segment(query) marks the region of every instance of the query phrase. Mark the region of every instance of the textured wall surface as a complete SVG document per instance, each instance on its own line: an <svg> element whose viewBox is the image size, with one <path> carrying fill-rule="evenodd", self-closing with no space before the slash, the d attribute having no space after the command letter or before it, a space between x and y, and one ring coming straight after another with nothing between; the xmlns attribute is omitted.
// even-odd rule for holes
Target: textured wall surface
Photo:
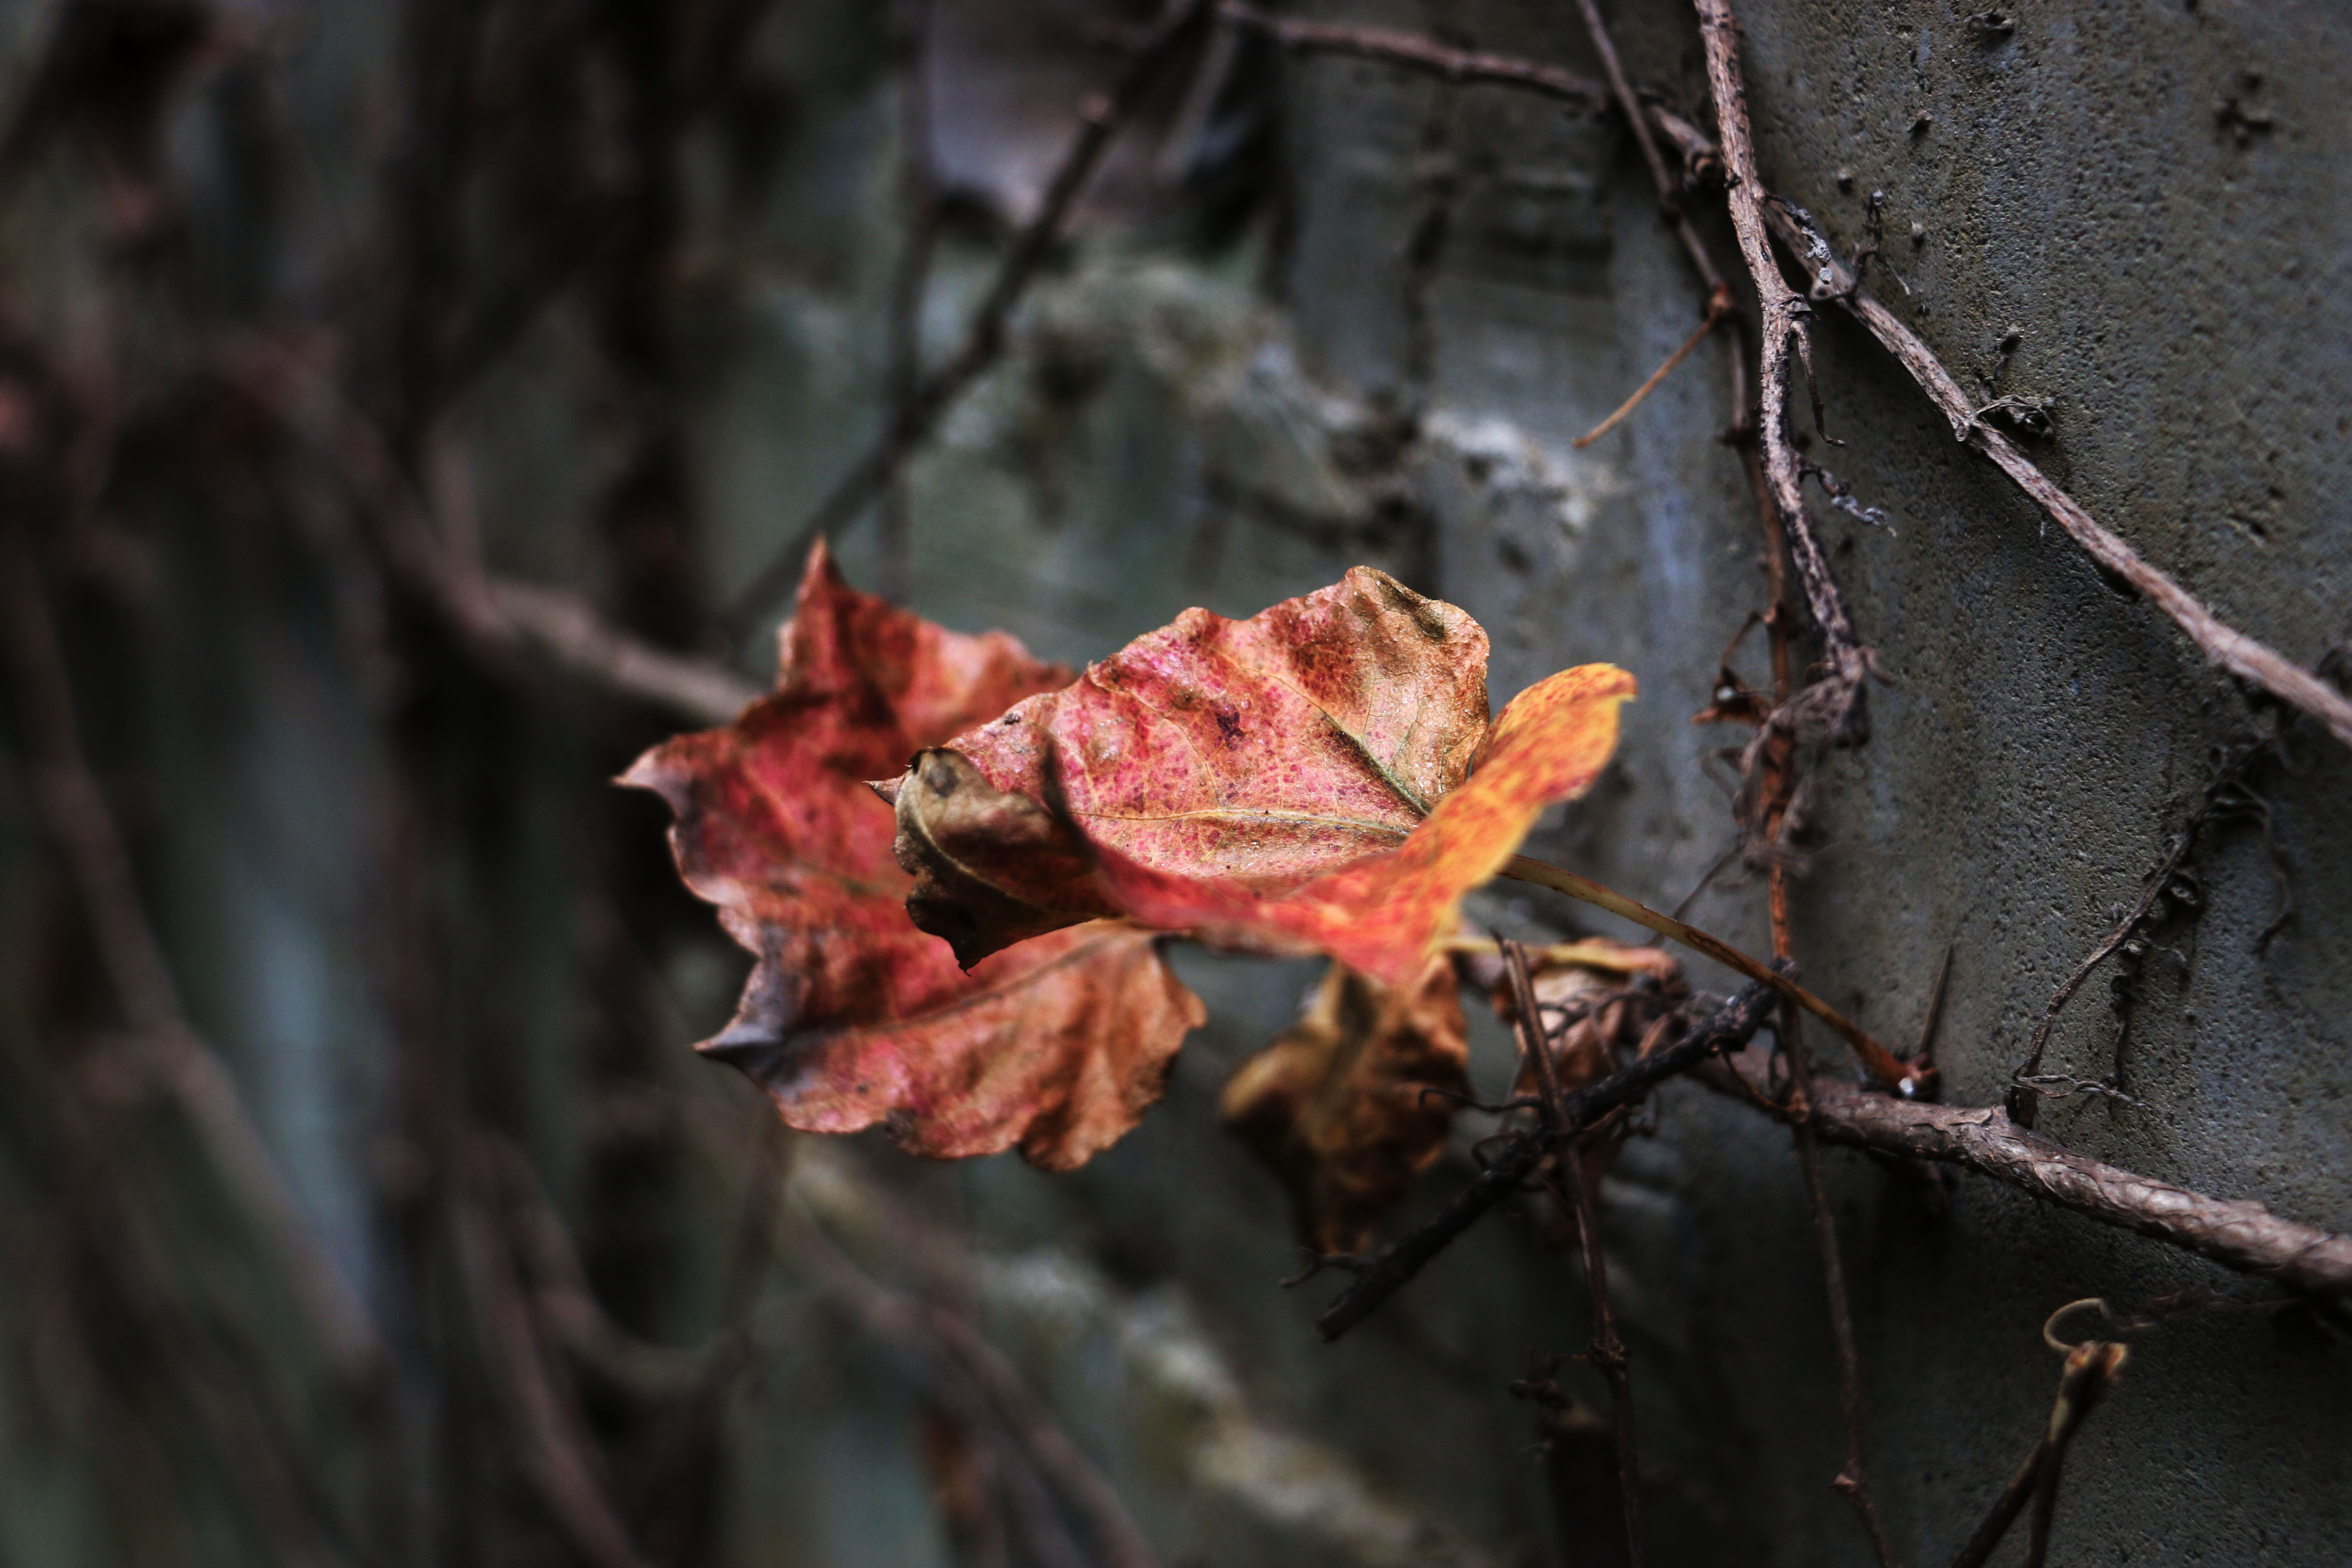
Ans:
<svg viewBox="0 0 2352 1568"><path fill-rule="evenodd" d="M1700 888L1735 842L1717 752L1746 731L1696 726L1721 657L1766 601L1758 515L1735 455L1721 346L1706 343L1617 432L1571 446L1685 337L1701 297L1633 148L1553 102L1319 57L1250 78L1249 111L1273 114L1268 207L1211 244L1156 201L1150 147L1123 155L1108 190L1024 307L1005 361L953 412L910 475L909 599L963 630L1001 626L1041 654L1083 661L1190 606L1244 616L1370 562L1479 618L1499 700L1556 668L1610 660L1639 677L1611 773L1530 851L1670 908L1751 951L1767 947L1761 880L1733 869ZM2254 773L2257 807L2215 820L2123 984L2104 969L2073 1001L2048 1064L2129 1097L2045 1104L2041 1129L2072 1149L2307 1222L2352 1230L2352 754L2209 670L2172 626L2103 580L1845 319L1815 331L1831 445L1811 447L1892 528L1874 531L1814 497L1859 631L1891 678L1869 695L1876 732L1824 764L1797 920L1808 983L1890 1043L1916 1039L1948 950L1953 981L1936 1047L1948 1100L1997 1101L2048 995L2140 890L2203 790L2217 749L2284 734L2284 761ZM2220 614L2301 664L2352 648L2352 12L2328 0L2053 1L1972 26L1969 0L1740 1L1763 174L1845 245L1884 192L1887 265L1873 280L1968 385L2046 399L2052 433L2030 448L2097 516ZM1507 1387L1546 1358L1586 1343L1581 1282L1537 1215L1506 1211L1336 1347L1310 1329L1331 1279L1277 1289L1300 1265L1282 1189L1220 1126L1216 1095L1234 1066L1295 1018L1314 967L1179 959L1213 1021L1186 1047L1167 1101L1084 1170L1050 1177L1006 1159L934 1168L878 1142L793 1145L793 1197L878 1273L968 1308L1116 1483L1169 1564L1603 1563ZM380 949L389 698L345 639L325 546L307 554L248 523L259 501L176 489L170 475L125 498L133 521L170 514L152 610L132 642L153 731L135 764L155 899L191 1012L216 1042L324 1249L404 1355L443 1331L396 1321L402 1262L377 1215L401 1092ZM714 216L724 157L688 158L688 225L661 314L705 586L721 603L807 513L877 428L899 211L894 68L882 6L802 0L771 15L751 45L790 124L758 200ZM1632 1350L1658 1563L1861 1564L1870 1558L1846 1504L1833 1347L1787 1131L1689 1083L1601 1191L1622 1329ZM723 1020L741 969L714 932L654 953L663 1053L640 1079L598 1045L617 1005L584 907L619 823L648 846L661 815L600 781L652 735L584 715L559 694L475 714L496 854L429 895L450 912L446 1005L458 1074L504 1120L566 1213L594 1194L596 1148L645 1121L740 1129L761 1109L688 1045ZM1950 1558L2046 1421L2058 1363L2039 1337L2062 1303L2206 1287L2251 1298L2260 1285L1975 1180L1825 1155L1860 1332L1879 1505L1906 1563ZM2352 1348L2294 1313L2179 1319L2136 1342L2127 1378L2070 1454L2053 1561L2339 1564L2352 1557ZM921 1376L781 1276L715 1463L726 1525L708 1561L861 1568L955 1561L924 1449ZM583 520L601 418L575 383L588 328L551 310L520 333L449 420L494 567L610 595ZM1091 8L941 5L943 168L1016 217L1066 128ZM274 222L331 232L364 201L382 129L367 85L395 49L396 6L309 12L281 105L307 174ZM710 1332L738 1193L699 1165L660 1189L716 1216L690 1234L650 1208L596 1241L650 1338ZM110 1472L0 1419L0 1563L104 1563ZM1571 5L1533 0L1320 0L1308 12L1598 71ZM235 275L247 229L214 98L184 111L170 141L206 267ZM1616 0L1629 71L1696 110L1706 76L1694 16L1668 0ZM0 776L0 917L21 992L47 952L21 783ZM977 220L950 226L922 324L934 354L951 348L1003 237ZM1588 910L1508 883L1475 916L1522 935L1627 932ZM383 1561L570 1561L520 1526L474 1558L387 1527ZM29 225L0 258L67 316L65 241ZM1471 1115L1396 1226L1429 1213L1470 1174ZM1475 1017L1474 1077L1502 1090L1508 1047ZM883 572L870 518L839 541L852 579ZM30 1406L38 1358L0 1367L0 1411ZM38 37L47 9L1 6L10 48ZM1738 271L1716 197L1692 199L1727 269ZM0 1326L23 1330L28 1297L0 1286Z"/></svg>

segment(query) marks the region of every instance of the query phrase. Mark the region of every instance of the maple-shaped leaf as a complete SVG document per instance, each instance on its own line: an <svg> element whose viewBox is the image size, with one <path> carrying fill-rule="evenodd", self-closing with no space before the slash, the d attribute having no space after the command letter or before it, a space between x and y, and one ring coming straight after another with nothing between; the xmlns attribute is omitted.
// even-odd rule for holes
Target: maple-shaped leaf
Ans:
<svg viewBox="0 0 2352 1568"><path fill-rule="evenodd" d="M1468 1093L1466 1034L1453 965L1441 954L1412 984L1394 988L1334 962L1302 1019L1238 1068L1221 1094L1225 1121L1279 1174L1291 1192L1302 1240L1320 1255L1366 1252L1377 1220L1410 1193L1413 1179L1443 1152L1458 1098Z"/></svg>
<svg viewBox="0 0 2352 1568"><path fill-rule="evenodd" d="M902 780L881 787L896 805L900 858L919 878L909 909L918 923L948 937L966 963L1043 929L1117 913L1253 952L1322 951L1392 985L1410 983L1454 921L1461 896L1501 869L1544 806L1588 788L1614 749L1617 706L1634 693L1632 677L1608 665L1565 671L1520 694L1489 730L1486 710L1486 637L1469 616L1360 566L1337 584L1237 623L1196 609L1092 668L1070 687L1041 696L919 758Z"/></svg>
<svg viewBox="0 0 2352 1568"><path fill-rule="evenodd" d="M1338 584L1238 622L1196 608L1093 666L1071 686L1036 697L918 760L903 780L878 786L898 806L900 858L919 878L909 907L918 923L948 938L967 963L1041 930L1123 911L1123 902L1092 868L1105 850L1142 866L1252 891L1286 890L1334 867L1396 846L1465 775L1487 731L1486 635L1464 611L1414 594L1376 569L1356 567Z"/></svg>
<svg viewBox="0 0 2352 1568"><path fill-rule="evenodd" d="M700 1048L736 1064L769 1092L792 1127L841 1133L885 1121L906 1148L932 1156L980 1155L1013 1146L1049 1169L1075 1166L1129 1130L1162 1089L1172 1054L1203 1010L1161 963L1154 934L1120 922L1092 923L1002 952L967 974L947 946L912 925L903 905L913 882L892 857L893 816L862 782L1029 695L1066 682L1067 669L1036 660L1006 634L957 635L845 584L822 545L812 553L793 620L781 631L778 687L726 727L672 739L638 759L621 782L661 794L677 816L671 840L682 878L757 961L734 1020Z"/></svg>

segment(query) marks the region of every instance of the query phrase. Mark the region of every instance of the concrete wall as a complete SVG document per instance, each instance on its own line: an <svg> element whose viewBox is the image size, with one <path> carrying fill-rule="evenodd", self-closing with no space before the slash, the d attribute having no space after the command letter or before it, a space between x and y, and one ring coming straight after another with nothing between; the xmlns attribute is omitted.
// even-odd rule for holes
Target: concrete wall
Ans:
<svg viewBox="0 0 2352 1568"><path fill-rule="evenodd" d="M1277 195L1240 237L1204 246L1132 156L1066 260L1039 286L1005 361L912 468L911 602L965 629L1007 626L1045 656L1084 660L1199 603L1243 616L1365 561L1462 605L1488 626L1497 700L1556 668L1607 658L1642 681L1618 763L1531 850L1671 907L1732 847L1712 752L1742 738L1687 717L1708 702L1719 652L1765 601L1757 514L1735 460L1720 348L1709 344L1616 433L1571 443L1687 333L1700 300L1632 151L1606 126L1500 88L1459 88L1317 58L1284 68L1255 106L1277 111ZM1893 680L1871 694L1875 734L1822 769L1814 866L1799 885L1799 952L1811 984L1887 1040L1916 1037L1939 960L1954 953L1938 1057L1949 1099L1990 1104L2055 984L2139 891L2206 780L2210 753L2282 731L2287 761L2254 776L2268 814L2219 823L2189 861L2198 903L2173 906L2126 991L2088 984L2060 1029L2051 1064L2131 1100L2078 1098L2045 1107L2042 1128L2069 1147L2299 1218L2352 1229L2352 756L2209 671L2149 607L2117 595L1978 458L1868 340L1826 318L1816 333L1827 458L1892 531L1816 507L1861 633ZM2053 397L2053 436L2032 449L2101 519L2228 619L2305 664L2352 637L2352 111L2338 86L2352 25L2340 6L2042 4L2001 35L1930 0L1741 6L1764 174L1852 245L1885 194L1898 308L1965 381L2021 333L1999 391ZM866 1142L794 1146L802 1199L883 1274L926 1282L966 1305L1108 1471L1170 1563L1607 1562L1534 1449L1537 1420L1506 1388L1548 1356L1585 1343L1581 1289L1531 1213L1489 1220L1376 1320L1335 1348L1314 1340L1327 1282L1275 1283L1299 1267L1280 1188L1217 1124L1217 1087L1234 1066L1294 1017L1313 967L1181 960L1213 1022L1186 1047L1168 1100L1123 1143L1074 1176L1046 1177L1010 1160L920 1168ZM142 624L152 871L197 1018L235 1068L328 1251L396 1320L371 1142L394 1100L385 1000L368 977L387 763L364 663L336 637L332 574L239 533L232 507L162 556L160 609ZM1835 1373L1801 1185L1788 1136L1742 1108L1677 1085L1601 1193L1663 1563L1847 1564L1868 1559L1847 1507L1827 1489L1841 1459ZM760 68L790 110L761 200L722 219L703 147L687 185L711 222L669 308L692 491L714 601L804 516L876 426L887 281L896 254L895 101L881 7L808 3L779 9L756 40ZM2126 1302L2192 1285L2261 1288L2001 1190L1916 1183L1854 1156L1827 1158L1860 1325L1871 1455L1883 1510L1906 1563L1950 1557L2045 1421L2058 1364L2038 1338L2046 1315L2091 1295ZM2334 1564L2352 1556L2352 1353L2296 1314L2213 1313L2137 1342L2128 1377L2071 1456L2055 1556L2071 1563ZM467 1069L527 1140L567 1213L590 1204L582 1152L629 1110L583 1039L599 1025L576 904L615 809L599 803L615 729L551 699L518 717L495 763L510 786L505 851L441 895L465 910L454 970ZM728 1563L941 1565L950 1559L918 1438L921 1379L778 1279L761 1365L717 1460ZM598 477L579 324L551 311L489 374L463 414L474 501L494 564L562 579L595 558L578 519ZM961 174L992 145L1034 184L1034 144L1061 135L1062 84L1100 60L1075 41L1080 16L961 12L943 69L1034 74L941 95ZM370 184L367 89L388 68L392 6L324 6L291 61L284 101L294 138L315 158L293 222L331 229ZM713 933L658 953L665 1061L657 1113L756 1123L751 1091L686 1046L724 1016L740 963ZM15 1436L0 1541L26 1562L110 1562L106 1472ZM1324 4L1315 13L1596 69L1570 6L1468 0ZM648 1333L688 1343L709 1330L737 1189L679 1184ZM1668 0L1622 0L1612 20L1635 78L1704 102L1692 17ZM950 234L924 327L943 353L995 252L960 227ZM1585 910L1503 887L1478 917L1535 934L1622 932ZM1727 876L1692 905L1691 918L1753 951L1769 938L1753 879ZM215 99L199 98L173 144L209 233L239 209L206 183ZM12 955L38 915L19 828L5 862ZM1466 1178L1468 1119L1399 1225ZM1480 1022L1475 1072L1498 1090L1509 1071L1499 1033ZM840 542L853 580L878 573L870 521ZM1712 197L1696 201L1717 256L1737 259ZM36 276L46 241L18 237L9 261ZM195 1560L241 1561L226 1524ZM46 13L12 7L10 37L32 38ZM1580 1398L1602 1390L1581 1367L1562 1373Z"/></svg>

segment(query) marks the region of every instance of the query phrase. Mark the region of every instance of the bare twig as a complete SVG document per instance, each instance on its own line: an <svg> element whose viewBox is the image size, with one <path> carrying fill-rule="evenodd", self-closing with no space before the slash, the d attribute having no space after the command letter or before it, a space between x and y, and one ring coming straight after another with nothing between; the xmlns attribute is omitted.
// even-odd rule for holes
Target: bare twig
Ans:
<svg viewBox="0 0 2352 1568"><path fill-rule="evenodd" d="M1457 85L1502 85L1528 90L1593 114L1607 110L1613 96L1611 86L1557 66L1513 57L1457 48L1424 36L1389 28L1319 22L1273 13L1242 0L1220 0L1217 14L1228 22L1260 32L1286 48L1302 55L1325 54L1371 60L1432 76ZM1716 147L1699 128L1675 112L1649 91L1627 95L1636 102L1640 124L1675 147L1684 163L1683 183L1695 185L1720 168Z"/></svg>
<svg viewBox="0 0 2352 1568"><path fill-rule="evenodd" d="M798 574L803 555L818 537L835 535L854 523L886 489L950 405L996 361L1003 347L1011 315L1061 236L1069 215L1114 138L1139 111L1164 72L1182 53L1213 11L1213 0L1176 0L1149 38L1134 52L1109 93L1090 97L1080 110L1080 129L1063 154L1037 212L1007 253L954 354L922 378L912 397L894 412L880 436L755 575L719 618L719 629L730 643L740 643Z"/></svg>
<svg viewBox="0 0 2352 1568"><path fill-rule="evenodd" d="M572 591L489 576L463 553L444 548L426 503L408 482L379 427L297 353L255 334L239 334L218 342L213 366L283 415L334 466L372 523L375 545L390 574L430 604L471 647L496 666L524 647L534 648L569 673L614 693L704 722L726 723L760 695L759 688L722 665L665 649L614 625Z"/></svg>
<svg viewBox="0 0 2352 1568"><path fill-rule="evenodd" d="M2158 902L2174 889L2174 876L2193 847L2202 826L2221 807L2251 763L2268 750L2268 743L2259 743L2225 757L2204 789L2201 800L2168 847L2164 860L2146 882L2139 900L2057 987L2032 1035L2027 1056L2013 1072L2005 1105L2012 1121L2025 1128L2034 1127L2040 1093L2032 1080L2039 1074L2049 1040L2061 1012L2093 972L2147 921Z"/></svg>
<svg viewBox="0 0 2352 1568"><path fill-rule="evenodd" d="M1549 1141L1557 1141L1552 1165L1559 1193L1576 1219L1595 1326L1587 1359L1605 1375L1611 1388L1628 1568L1642 1568L1645 1559L1638 1447L1627 1353L1617 1331L1609 1290L1606 1261L1580 1149L1569 1127L1564 1100L1540 1017L1525 949L1515 942L1499 943L1511 991L1515 1027L1521 1053L1541 1087L1540 1110Z"/></svg>
<svg viewBox="0 0 2352 1568"><path fill-rule="evenodd" d="M491 577L484 584L488 602L499 618L493 631L536 647L568 672L611 691L704 723L727 723L761 694L760 689L721 664L666 650L612 624L572 591Z"/></svg>
<svg viewBox="0 0 2352 1568"><path fill-rule="evenodd" d="M1730 322L1727 336L1735 369L1742 371L1738 323L1725 277L1686 216L1681 200L1682 180L1669 171L1656 142L1661 132L1675 141L1684 154L1686 174L1700 164L1685 135L1696 136L1696 132L1672 115L1660 118L1654 105L1643 103L1631 85L1595 0L1578 0L1586 28L1601 60L1612 97L1651 171L1662 215L1670 224L1707 293L1708 323ZM1745 429L1745 376L1740 373L1734 377L1734 430ZM1715 151L1699 137L1697 144L1712 158Z"/></svg>
<svg viewBox="0 0 2352 1568"><path fill-rule="evenodd" d="M1778 967L1764 963L1704 931L1656 910L1580 875L1527 857L1515 857L1505 865L1503 876L1556 890L1666 937L1776 990L1825 1023L1848 1042L1865 1068L1886 1086L1911 1093L1923 1078L1917 1067L1899 1062L1883 1045Z"/></svg>
<svg viewBox="0 0 2352 1568"><path fill-rule="evenodd" d="M1907 1100L1832 1079L1816 1079L1811 1121L1824 1142L1970 1168L2055 1206L2155 1238L2248 1274L2268 1279L2340 1309L2352 1308L2352 1237L2277 1216L2258 1202L2217 1198L2074 1154L2015 1124L2000 1108L1959 1108ZM1730 1063L1745 1081L1736 1086L1718 1075L1702 1077L1750 1104L1770 1086L1769 1064L1762 1053L1750 1050ZM1784 1119L1792 1112L1766 1100L1767 1106Z"/></svg>
<svg viewBox="0 0 2352 1568"><path fill-rule="evenodd" d="M2035 1505L2026 1563L2029 1568L2039 1568L2044 1561L2064 1450L2105 1391L2114 1384L2129 1357L2127 1348L2117 1342L2088 1341L2069 1350L2048 1426L2040 1440L1953 1563L1953 1568L1981 1568L2030 1499Z"/></svg>
<svg viewBox="0 0 2352 1568"><path fill-rule="evenodd" d="M1591 446L1628 416L1732 310L1727 286L1710 298L1707 312L1697 328L1622 404L1592 430L1572 441L1572 447L1580 449Z"/></svg>
<svg viewBox="0 0 2352 1568"><path fill-rule="evenodd" d="M1857 743L1868 735L1864 686L1874 661L1855 633L1806 510L1798 464L1787 425L1787 403L1792 374L1801 360L1811 383L1810 306L1788 286L1771 253L1764 226L1765 189L1759 175L1738 54L1740 31L1727 0L1696 0L1705 40L1710 84L1715 98L1733 223L1762 310L1759 435L1774 505L1812 616L1821 634L1828 673L1819 694L1806 693L1803 719L1834 743Z"/></svg>
<svg viewBox="0 0 2352 1568"><path fill-rule="evenodd" d="M1325 1342L1335 1340L1364 1319L1513 1190L1541 1163L1549 1136L1519 1138L1434 1217L1362 1264L1359 1276L1317 1319L1316 1331ZM1562 1097L1559 1123L1571 1136L1613 1110L1715 1054L1735 1050L1754 1034L1770 1012L1772 991L1759 983L1744 988L1707 1019L1674 1044L1646 1055L1603 1080Z"/></svg>
<svg viewBox="0 0 2352 1568"><path fill-rule="evenodd" d="M1289 50L1303 54L1330 54L1367 59L1433 75L1457 85L1478 83L1513 86L1562 101L1587 112L1599 113L1610 107L1609 89L1601 82L1558 67L1516 58L1456 48L1420 35L1381 27L1323 23L1272 13L1239 0L1220 0L1216 13L1226 21L1265 34Z"/></svg>
<svg viewBox="0 0 2352 1568"><path fill-rule="evenodd" d="M1792 1005L1784 999L1782 1043L1790 1064L1792 1081L1789 1113L1822 1270L1830 1320L1837 1352L1845 1452L1843 1468L1832 1485L1850 1500L1862 1521L1882 1568L1894 1568L1896 1562L1869 1488L1864 1451L1861 1370L1839 1240L1821 1173L1815 1124L1811 1111L1816 1086L1801 1025Z"/></svg>
<svg viewBox="0 0 2352 1568"><path fill-rule="evenodd" d="M1919 336L1859 284L1802 209L1776 198L1763 204L1766 217L1815 279L1811 293L1843 305L1890 352L1950 421L1956 439L1986 454L2090 556L2095 565L2168 615L2213 663L2319 721L2342 742L2352 746L2352 701L2317 675L2224 623L2201 603L2101 524L2043 473L2009 437L1985 423L1977 405Z"/></svg>
<svg viewBox="0 0 2352 1568"><path fill-rule="evenodd" d="M457 1198L456 1223L461 1253L488 1333L496 1385L519 1442L520 1465L557 1528L594 1568L646 1568L605 1488L594 1442L541 1335L529 1299L514 1274L512 1252L487 1205L470 1192Z"/></svg>
<svg viewBox="0 0 2352 1568"><path fill-rule="evenodd" d="M521 1149L486 1128L475 1130L472 1150L484 1173L495 1178L504 1229L511 1234L514 1250L527 1262L530 1304L550 1340L612 1382L643 1396L658 1397L678 1394L695 1385L709 1358L703 1351L669 1347L642 1340L614 1322L594 1294L572 1239Z"/></svg>

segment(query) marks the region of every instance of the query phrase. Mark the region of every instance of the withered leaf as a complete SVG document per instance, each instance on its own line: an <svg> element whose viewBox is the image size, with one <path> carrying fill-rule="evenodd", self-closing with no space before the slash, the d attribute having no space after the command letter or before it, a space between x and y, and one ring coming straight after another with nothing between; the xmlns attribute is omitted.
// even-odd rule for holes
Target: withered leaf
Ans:
<svg viewBox="0 0 2352 1568"><path fill-rule="evenodd" d="M929 753L886 792L898 806L900 858L919 879L910 908L919 923L949 938L967 963L1038 930L1123 910L1124 903L1092 868L1104 857L1185 881L1210 880L1230 894L1284 893L1335 868L1396 847L1464 777L1486 734L1486 635L1464 612L1410 592L1382 573L1359 566L1336 584L1237 622L1195 608L1091 668L1069 687L1033 699L949 743L962 765Z"/></svg>
<svg viewBox="0 0 2352 1568"><path fill-rule="evenodd" d="M1452 963L1441 955L1410 985L1394 988L1334 962L1304 1017L1237 1070L1222 1092L1221 1108L1229 1125L1276 1170L1291 1192L1302 1240L1319 1254L1367 1251L1377 1220L1408 1194L1415 1177L1443 1153L1457 1097L1467 1092L1465 1030Z"/></svg>
<svg viewBox="0 0 2352 1568"><path fill-rule="evenodd" d="M1196 609L1092 668L1074 685L1039 698L922 757L892 786L900 859L919 879L909 910L919 925L948 937L966 962L1040 930L1117 913L1246 952L1324 952L1392 985L1409 983L1454 922L1461 896L1501 869L1544 806L1589 788L1615 746L1618 706L1634 693L1633 677L1604 664L1564 671L1521 693L1489 730L1485 712L1486 637L1463 612L1415 595L1370 568L1356 568L1339 584L1236 623Z"/></svg>
<svg viewBox="0 0 2352 1568"><path fill-rule="evenodd" d="M892 857L893 816L862 782L1029 695L1066 682L1067 669L1034 659L1009 636L962 637L847 586L822 546L812 554L793 618L782 631L778 688L726 727L669 741L641 757L621 782L662 794L677 816L671 840L682 877L757 961L733 1022L701 1048L735 1063L768 1090L788 1124L808 1131L848 1131L886 1121L905 1147L939 1157L993 1152L1016 1144L1031 1161L1055 1169L1076 1165L1123 1133L1160 1092L1173 1052L1203 1010L1161 963L1152 934L1118 923L1090 925L1007 951L967 975L946 945L912 925L903 905L912 882Z"/></svg>
<svg viewBox="0 0 2352 1568"><path fill-rule="evenodd" d="M1242 946L1301 945L1325 952L1392 985L1408 982L1454 928L1463 896L1501 871L1545 807L1589 789L1615 749L1618 707L1634 694L1633 677L1612 665L1589 665L1557 673L1519 694L1498 718L1471 778L1443 799L1400 847L1370 855L1277 896L1257 896L1213 875L1181 876L1134 862L1108 848L1098 851L1098 875L1128 913L1150 925L1191 928L1205 939Z"/></svg>

